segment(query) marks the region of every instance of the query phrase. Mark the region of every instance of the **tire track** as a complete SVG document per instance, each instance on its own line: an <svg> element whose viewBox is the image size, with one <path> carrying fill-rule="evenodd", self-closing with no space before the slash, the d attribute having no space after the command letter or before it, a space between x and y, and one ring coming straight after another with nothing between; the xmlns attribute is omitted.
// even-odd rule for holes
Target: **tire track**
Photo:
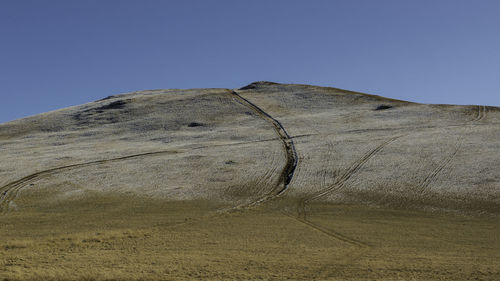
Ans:
<svg viewBox="0 0 500 281"><path fill-rule="evenodd" d="M316 224L308 220L302 218L296 217L286 212L282 212L285 216L289 217L298 221L310 227L331 237L337 240L350 244L361 247L371 247L370 245L364 242L351 238L339 233L329 229L327 229Z"/></svg>
<svg viewBox="0 0 500 281"><path fill-rule="evenodd" d="M430 173L421 181L418 192L422 195L428 188L428 187L447 166L449 165L459 152L462 146L464 138L462 136L455 145L455 148L453 152L445 159Z"/></svg>
<svg viewBox="0 0 500 281"><path fill-rule="evenodd" d="M68 170L96 165L121 161L136 158L159 155L168 154L175 154L180 152L176 150L165 150L163 151L151 152L136 154L109 159L105 159L87 162L57 167L37 172L29 175L0 187L0 214L5 214L8 210L9 205L12 200L16 198L20 189L29 184L35 181L44 177Z"/></svg>
<svg viewBox="0 0 500 281"><path fill-rule="evenodd" d="M471 121L471 122L475 122L483 120L487 115L487 107L483 105L484 106L478 106L478 113L476 118Z"/></svg>
<svg viewBox="0 0 500 281"><path fill-rule="evenodd" d="M477 106L477 113L476 117L472 120L469 122L474 122L478 120L480 120L481 116L482 110L481 106Z"/></svg>
<svg viewBox="0 0 500 281"><path fill-rule="evenodd" d="M455 144L455 148L449 156L442 160L440 164L434 169L422 180L418 186L417 192L422 195L427 191L430 184L435 181L439 174L451 163L461 150L464 140L464 135L461 135ZM477 107L478 109L477 116L473 119L467 122L466 122L465 126L470 125L465 130L470 130L476 126L475 122L476 123L486 118L487 114L487 107L479 105Z"/></svg>
<svg viewBox="0 0 500 281"><path fill-rule="evenodd" d="M256 194L265 194L266 192L266 186L273 185L275 185L276 180L273 176L277 173L279 173L279 159L276 158L273 152L273 156L272 160L271 165L272 168L268 169L266 173L261 177L257 180L256 185L257 185L256 190Z"/></svg>
<svg viewBox="0 0 500 281"><path fill-rule="evenodd" d="M281 123L255 104L246 99L233 90L228 90L234 97L237 102L250 109L266 121L271 123L282 142L286 153L287 161L280 175L279 181L275 188L259 199L246 205L237 207L238 208L247 207L259 204L281 195L287 190L292 179L298 163L298 158L295 146L293 140Z"/></svg>
<svg viewBox="0 0 500 281"><path fill-rule="evenodd" d="M115 158L92 161L62 166L40 171L26 176L22 178L6 184L0 188L0 214L5 214L8 210L9 204L18 196L18 192L25 186L44 177L68 170L106 163L121 161L134 158L159 155L164 154L171 154L180 153L181 151L174 149L166 150L136 154ZM258 140L254 141L240 142L221 144L197 146L189 148L191 150L195 150L213 147L228 146L235 146L261 142L275 141L279 138L274 138L272 139ZM306 134L302 135L292 136L291 139L310 136L314 134Z"/></svg>
<svg viewBox="0 0 500 281"><path fill-rule="evenodd" d="M385 141L373 149L364 154L364 155L353 163L333 184L326 188L317 192L306 198L299 201L298 208L298 216L294 218L299 222L309 226L326 234L336 239L349 244L360 247L370 247L369 245L359 240L353 239L334 231L325 229L325 228L307 219L307 205L310 201L315 200L342 188L353 175L357 173L357 171L373 157L389 144L402 137L403 135L396 136Z"/></svg>
<svg viewBox="0 0 500 281"><path fill-rule="evenodd" d="M328 180L327 182L328 175L328 171L329 173L328 167L331 167L332 165L333 157L330 156L333 155L334 147L333 141L331 139L327 141L327 152L325 153L326 157L325 169L323 169L322 178L320 185L320 188L324 190L324 189L328 188Z"/></svg>
<svg viewBox="0 0 500 281"><path fill-rule="evenodd" d="M352 164L335 182L324 190L321 190L315 193L307 199L303 201L305 201L305 203L317 199L326 195L343 187L348 180L365 164L373 157L381 151L384 147L398 139L402 137L402 135L388 139L373 149L369 151L364 155Z"/></svg>
<svg viewBox="0 0 500 281"><path fill-rule="evenodd" d="M121 161L134 158L159 155L164 154L171 154L180 153L180 150L171 149L173 150L168 150L135 154L116 158L99 160L62 166L40 171L29 175L0 187L0 214L5 214L8 210L10 202L18 197L18 193L22 188L31 183L44 177L68 170L106 163ZM262 140L221 144L194 147L188 149L193 150L203 149L211 147L228 146L235 146L261 142L274 141L279 139L265 139L267 140ZM298 135L290 138L297 138L311 136L308 134L304 135Z"/></svg>

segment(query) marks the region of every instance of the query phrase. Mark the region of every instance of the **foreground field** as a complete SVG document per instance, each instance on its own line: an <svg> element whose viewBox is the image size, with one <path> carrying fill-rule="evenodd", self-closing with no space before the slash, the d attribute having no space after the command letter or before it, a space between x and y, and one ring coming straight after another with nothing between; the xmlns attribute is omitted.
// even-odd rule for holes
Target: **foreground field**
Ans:
<svg viewBox="0 0 500 281"><path fill-rule="evenodd" d="M0 275L7 280L135 280L236 279L382 280L498 280L500 276L500 226L496 219L445 215L431 215L417 211L397 210L355 205L317 204L310 206L309 224L304 222L285 206L293 206L292 202L281 202L251 210L220 213L215 211L226 207L208 202L146 200L132 197L95 196L78 201L32 208L22 213L10 214L1 218Z"/></svg>

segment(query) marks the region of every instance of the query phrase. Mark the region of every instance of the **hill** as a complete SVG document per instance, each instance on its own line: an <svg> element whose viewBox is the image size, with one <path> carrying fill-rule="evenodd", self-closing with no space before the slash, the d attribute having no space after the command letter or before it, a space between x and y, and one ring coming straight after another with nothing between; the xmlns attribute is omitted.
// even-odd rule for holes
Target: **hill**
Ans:
<svg viewBox="0 0 500 281"><path fill-rule="evenodd" d="M97 101L0 124L0 207L2 228L4 266L0 273L10 278L66 279L71 273L80 278L107 279L174 278L245 279L295 277L299 279L423 279L500 278L499 238L500 190L500 109L495 107L420 104L338 89L305 85L256 82L239 89L148 90L113 96ZM120 261L116 253L127 253L128 259ZM55 267L60 259L67 260Z"/></svg>

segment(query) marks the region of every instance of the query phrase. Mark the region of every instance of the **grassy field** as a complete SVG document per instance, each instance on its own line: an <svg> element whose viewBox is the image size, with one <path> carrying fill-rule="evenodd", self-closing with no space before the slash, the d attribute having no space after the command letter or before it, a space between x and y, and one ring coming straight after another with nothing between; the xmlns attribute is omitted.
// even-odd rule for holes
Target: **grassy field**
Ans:
<svg viewBox="0 0 500 281"><path fill-rule="evenodd" d="M500 280L500 157L500 108L484 106L462 106L418 104L332 88L263 82L257 82L237 90L225 89L151 90L113 96L86 104L0 124L0 280L184 280L188 279L239 280Z"/></svg>
<svg viewBox="0 0 500 281"><path fill-rule="evenodd" d="M0 218L0 276L7 280L174 280L197 279L232 280L237 279L382 280L498 280L500 276L500 226L497 219L484 217L473 217L432 214L415 211L387 209L362 205L336 205L329 203L313 203L308 208L307 222L297 218L293 201L283 200L245 211L216 212L229 207L205 201L170 201L101 194L74 201L63 201L56 204L39 206L35 204L22 212L12 212Z"/></svg>

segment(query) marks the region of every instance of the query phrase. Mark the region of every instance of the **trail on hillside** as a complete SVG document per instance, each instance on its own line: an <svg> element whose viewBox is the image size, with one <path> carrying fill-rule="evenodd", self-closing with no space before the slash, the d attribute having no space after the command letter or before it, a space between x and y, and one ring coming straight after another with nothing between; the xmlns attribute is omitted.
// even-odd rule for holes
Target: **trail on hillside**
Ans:
<svg viewBox="0 0 500 281"><path fill-rule="evenodd" d="M51 168L46 170L39 171L26 176L0 187L0 214L7 213L9 204L18 196L18 192L24 187L41 178L58 173L72 169L80 168L89 166L126 160L128 159L166 154L180 153L178 150L172 149L170 150L166 150L142 153L129 155L115 158L99 160L73 164ZM202 149L206 148L222 146L234 146L243 145L260 142L276 141L278 138L252 141L209 145L198 146L190 148L192 150ZM289 138L296 138L305 137L311 135L296 135Z"/></svg>
<svg viewBox="0 0 500 281"><path fill-rule="evenodd" d="M265 120L271 123L282 141L287 155L287 162L281 175L281 179L276 188L265 196L242 207L247 207L261 203L276 197L284 193L288 188L288 186L292 179L298 163L298 156L292 139L281 123L255 104L244 98L236 92L232 90L232 94L237 98L237 101L251 109ZM347 171L335 184L320 192L320 194L313 194L314 199L325 195L334 190L338 186L344 183L365 163L375 154L379 151L386 145L400 137L395 137L381 145L357 161ZM305 217L296 217L284 212L282 213L296 220L339 241L360 247L369 247L369 245L363 242L346 236L334 231L325 228L310 221Z"/></svg>
<svg viewBox="0 0 500 281"><path fill-rule="evenodd" d="M420 183L417 191L421 194L425 193L427 191L430 184L435 181L439 174L453 161L460 151L461 151L465 136L463 135L459 137L454 146L455 146L453 152L439 163L437 167L430 172ZM476 123L480 121L487 117L487 107L478 105L477 108L477 114L475 118L471 120L460 126L467 126L466 129L467 131L479 125Z"/></svg>
<svg viewBox="0 0 500 281"><path fill-rule="evenodd" d="M352 176L370 159L382 150L385 146L403 136L401 135L392 138L384 142L372 150L369 151L350 166L332 185L309 196L300 200L298 208L298 216L294 218L298 221L321 231L322 227L312 222L307 219L307 204L314 200L325 196L330 193L341 189ZM418 193L423 194L428 188L428 187L438 176L455 158L462 148L464 136L461 136L455 144L453 152L447 157L440 162L438 166L429 173L419 184ZM487 114L487 106L477 106L477 115L471 120L464 125L472 125L467 128L471 129L476 126L478 122L486 118ZM359 243L360 241L353 240L348 237L336 235L339 234L335 232L329 235L347 243L359 246L363 246L363 243Z"/></svg>
<svg viewBox="0 0 500 281"><path fill-rule="evenodd" d="M95 165L114 162L121 161L129 159L156 155L171 154L180 153L176 150L165 150L161 151L142 153L119 157L116 158L99 160L82 163L74 164L52 168L34 173L0 187L0 214L7 213L10 202L17 197L17 193L25 186L39 179L62 171L66 171L72 169L85 167Z"/></svg>
<svg viewBox="0 0 500 281"><path fill-rule="evenodd" d="M367 152L360 158L355 161L344 173L339 176L335 182L324 189L318 191L300 200L298 206L298 214L294 217L297 221L324 233L332 237L333 238L352 245L360 247L369 247L369 245L365 243L325 228L307 219L307 204L312 201L325 196L344 187L347 181L365 164L385 147L389 144L402 137L402 135L393 137L385 141L373 149L372 149ZM284 214L290 216L290 215L286 213Z"/></svg>
<svg viewBox="0 0 500 281"><path fill-rule="evenodd" d="M370 245L366 243L349 237L335 231L328 229L325 228L306 219L290 215L290 214L286 212L281 212L286 216L292 218L310 227L331 237L342 242L353 245L361 247L370 247Z"/></svg>
<svg viewBox="0 0 500 281"><path fill-rule="evenodd" d="M475 122L479 121L483 119L487 116L487 107L485 106L478 106L478 113L475 119L474 119L470 122Z"/></svg>
<svg viewBox="0 0 500 281"><path fill-rule="evenodd" d="M395 136L385 141L373 149L365 153L362 157L358 159L339 177L337 179L334 183L325 189L314 193L303 201L306 203L324 196L343 187L348 180L365 164L373 157L381 151L384 147L398 139L403 136Z"/></svg>
<svg viewBox="0 0 500 281"><path fill-rule="evenodd" d="M287 162L280 176L280 179L275 189L261 198L251 204L257 204L265 201L275 196L282 194L287 188L293 176L297 163L297 156L292 138L297 138L310 136L312 134L307 134L294 136L290 136L284 128L281 123L272 117L254 104L245 99L234 92L233 94L237 97L240 103L250 108L260 116L273 124L273 126L278 134L279 138L241 142L207 145L200 146L189 148L194 150L220 146L234 146L262 142L281 140L287 153ZM36 172L9 183L0 188L0 214L4 214L8 211L10 203L17 197L20 190L39 179L48 176L68 170L106 163L121 161L133 158L152 156L164 154L178 153L174 150L165 150L161 151L149 152L108 159L99 160L56 167Z"/></svg>
<svg viewBox="0 0 500 281"><path fill-rule="evenodd" d="M460 150L462 146L464 139L462 135L456 143L455 142L455 147L453 151L449 156L442 160L440 164L427 175L421 182L418 190L419 194L423 195L427 189L428 191L428 187L437 177L453 160L456 157Z"/></svg>
<svg viewBox="0 0 500 281"><path fill-rule="evenodd" d="M233 90L229 90L231 94L235 97L236 101L250 109L263 119L271 124L281 140L286 153L287 161L281 173L280 178L274 189L269 192L264 196L250 203L240 207L247 207L261 203L274 198L282 194L287 190L292 179L298 163L298 158L295 146L292 138L280 122L255 104L243 97Z"/></svg>

